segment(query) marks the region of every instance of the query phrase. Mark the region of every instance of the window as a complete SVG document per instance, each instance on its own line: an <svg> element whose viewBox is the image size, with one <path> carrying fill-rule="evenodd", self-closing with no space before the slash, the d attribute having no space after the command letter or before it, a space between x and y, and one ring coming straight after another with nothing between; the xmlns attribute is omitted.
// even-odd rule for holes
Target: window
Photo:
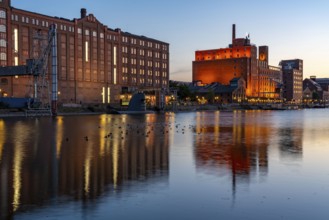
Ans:
<svg viewBox="0 0 329 220"><path fill-rule="evenodd" d="M6 53L0 53L0 60L5 61L7 60L7 56Z"/></svg>
<svg viewBox="0 0 329 220"><path fill-rule="evenodd" d="M6 31L6 26L4 25L0 25L0 32L5 33Z"/></svg>
<svg viewBox="0 0 329 220"><path fill-rule="evenodd" d="M0 47L6 47L6 41L3 39L1 39L0 42Z"/></svg>
<svg viewBox="0 0 329 220"><path fill-rule="evenodd" d="M2 10L0 10L0 18L6 18L6 12Z"/></svg>

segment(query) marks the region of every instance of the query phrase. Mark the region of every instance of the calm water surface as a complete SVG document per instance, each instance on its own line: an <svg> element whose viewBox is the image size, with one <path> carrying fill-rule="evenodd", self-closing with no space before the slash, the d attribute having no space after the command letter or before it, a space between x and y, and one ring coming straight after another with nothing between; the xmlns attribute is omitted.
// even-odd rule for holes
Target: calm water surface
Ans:
<svg viewBox="0 0 329 220"><path fill-rule="evenodd" d="M0 119L0 219L158 219L210 219L329 219L329 109L318 109L314 110L288 111L202 112L134 116L128 115L73 116L51 118L10 118Z"/></svg>

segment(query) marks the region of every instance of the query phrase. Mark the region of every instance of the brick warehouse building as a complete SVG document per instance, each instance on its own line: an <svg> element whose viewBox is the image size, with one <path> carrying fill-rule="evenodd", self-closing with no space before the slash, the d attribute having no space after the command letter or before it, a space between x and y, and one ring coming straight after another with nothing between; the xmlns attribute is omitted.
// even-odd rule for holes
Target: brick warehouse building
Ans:
<svg viewBox="0 0 329 220"><path fill-rule="evenodd" d="M245 38L236 38L236 33L235 26L233 23L232 38L232 44L225 48L197 51L195 53L195 61L193 61L193 81L201 81L202 84L209 84L214 82L218 82L225 85L229 84L230 80L237 77L242 77L246 83L246 96L249 98L261 98L280 99L281 95L279 89L282 82L282 73L280 67L268 66L269 55L267 46L261 46L258 48L259 52L259 56L257 56L257 47L250 42L249 35Z"/></svg>
<svg viewBox="0 0 329 220"><path fill-rule="evenodd" d="M0 66L9 66L26 65L26 60L33 57L34 37L35 33L47 34L51 24L55 24L57 28L58 72L58 83L59 103L119 103L121 91L130 92L137 90L156 90L169 88L169 44L161 41L124 32L119 29L112 29L99 22L93 14L87 14L86 9L81 9L81 17L72 20L44 15L11 7L11 0L1 0L0 5ZM16 97L31 97L31 76L0 76L0 82L1 96Z"/></svg>

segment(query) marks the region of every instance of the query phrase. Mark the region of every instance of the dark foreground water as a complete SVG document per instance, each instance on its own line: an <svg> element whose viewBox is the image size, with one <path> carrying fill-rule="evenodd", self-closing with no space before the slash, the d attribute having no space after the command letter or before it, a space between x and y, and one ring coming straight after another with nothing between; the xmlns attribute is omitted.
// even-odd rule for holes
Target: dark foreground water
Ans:
<svg viewBox="0 0 329 220"><path fill-rule="evenodd" d="M244 219L310 219L314 220L329 219L329 109L286 111L202 112L134 116L130 115L73 116L68 117L20 119L6 118L0 120L0 219L103 219L181 220Z"/></svg>

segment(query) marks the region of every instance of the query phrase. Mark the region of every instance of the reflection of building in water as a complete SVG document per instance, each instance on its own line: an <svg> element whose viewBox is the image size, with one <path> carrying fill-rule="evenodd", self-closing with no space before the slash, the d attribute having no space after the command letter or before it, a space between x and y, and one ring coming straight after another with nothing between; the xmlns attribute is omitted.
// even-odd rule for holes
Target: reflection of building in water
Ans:
<svg viewBox="0 0 329 220"><path fill-rule="evenodd" d="M281 128L278 130L279 144L281 155L285 157L287 157L285 156L297 158L302 156L303 149L302 142L303 130L302 128L298 128L292 129L291 127L287 128Z"/></svg>
<svg viewBox="0 0 329 220"><path fill-rule="evenodd" d="M266 175L268 171L268 150L269 138L271 131L271 127L261 122L248 123L248 117L252 118L252 112L245 112L223 113L218 112L214 119L216 120L210 124L206 124L202 114L198 115L196 127L196 138L195 142L197 165L200 169L204 168L206 169L210 168L229 169L232 174L232 178L233 190L235 190L236 184L239 181L249 180L250 176L255 174L262 175Z"/></svg>
<svg viewBox="0 0 329 220"><path fill-rule="evenodd" d="M168 178L169 160L168 134L158 134L162 131L156 117L143 116L144 118L136 118L129 116L100 116L99 121L94 121L95 117L91 120L86 115L86 120L77 120L73 118L57 118L54 122L50 119L36 119L36 123L23 124L17 123L13 126L0 123L0 130L10 134L16 134L16 136L7 136L7 139L0 139L0 144L2 155L0 162L0 219L9 217L27 205L41 205L47 203L48 199L70 196L74 199L86 201L96 198L106 192L113 193L114 197L129 188L133 189L134 185L131 181L137 180L142 182L146 186L164 178Z"/></svg>

